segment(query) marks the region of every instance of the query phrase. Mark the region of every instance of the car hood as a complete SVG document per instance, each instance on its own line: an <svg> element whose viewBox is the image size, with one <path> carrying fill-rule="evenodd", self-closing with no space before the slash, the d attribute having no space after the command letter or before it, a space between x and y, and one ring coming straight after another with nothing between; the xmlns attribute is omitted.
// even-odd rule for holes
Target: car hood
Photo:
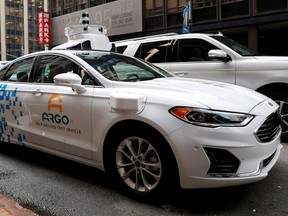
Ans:
<svg viewBox="0 0 288 216"><path fill-rule="evenodd" d="M166 103L175 106L190 106L206 108L217 110L248 113L256 106L260 103L268 99L267 97L252 90L234 85L214 81L195 79L173 77L169 78L160 78L152 80L133 83L129 83L130 88L121 91L136 92L143 94L147 97L147 102ZM122 85L127 87L127 83Z"/></svg>

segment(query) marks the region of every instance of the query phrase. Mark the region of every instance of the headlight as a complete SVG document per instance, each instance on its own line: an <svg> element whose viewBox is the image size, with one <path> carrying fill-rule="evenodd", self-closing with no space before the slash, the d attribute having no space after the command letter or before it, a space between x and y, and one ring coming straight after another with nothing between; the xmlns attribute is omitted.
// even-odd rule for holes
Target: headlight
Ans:
<svg viewBox="0 0 288 216"><path fill-rule="evenodd" d="M248 114L239 113L227 112L210 110L206 109L202 109L185 107L175 107L169 110L169 112L173 115L182 120L189 123L201 126L210 127L217 127L221 126L228 127L238 127L247 125L253 118L255 116Z"/></svg>

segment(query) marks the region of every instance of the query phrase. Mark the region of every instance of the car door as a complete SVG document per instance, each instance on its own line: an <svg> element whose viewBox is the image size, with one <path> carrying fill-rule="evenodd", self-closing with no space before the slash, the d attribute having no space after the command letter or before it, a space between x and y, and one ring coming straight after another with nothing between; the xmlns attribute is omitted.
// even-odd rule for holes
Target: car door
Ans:
<svg viewBox="0 0 288 216"><path fill-rule="evenodd" d="M38 66L33 78L33 82L29 84L30 93L26 97L27 108L29 111L29 124L25 125L28 132L26 139L27 142L51 149L71 154L77 156L90 159L92 158L91 147L91 111L93 90L93 86L87 86L87 91L81 94L74 91L71 87L56 85L53 83L53 79L57 74L64 73L75 73L80 74L81 68L80 66L65 57L54 55L44 55L39 57Z"/></svg>
<svg viewBox="0 0 288 216"><path fill-rule="evenodd" d="M156 41L141 43L134 56L150 62L154 64L161 65L161 68L166 69L164 70L170 71L170 67L171 63L169 62L168 58L171 52L172 46L172 40L158 40Z"/></svg>
<svg viewBox="0 0 288 216"><path fill-rule="evenodd" d="M208 56L208 52L213 49L220 49L209 42L202 39L194 39L180 39L175 41L173 51L170 58L171 64L169 71L181 76L185 77L206 79L220 81L235 84L236 69L234 61L231 55L231 61L224 62L220 60L210 59ZM157 65L162 66L162 63Z"/></svg>
<svg viewBox="0 0 288 216"><path fill-rule="evenodd" d="M26 104L26 97L30 87L27 83L31 74L33 64L35 57L31 57L19 60L11 65L6 70L2 70L0 76L0 137L0 141L4 142L24 145L26 142L26 137L25 126L29 124L29 113Z"/></svg>

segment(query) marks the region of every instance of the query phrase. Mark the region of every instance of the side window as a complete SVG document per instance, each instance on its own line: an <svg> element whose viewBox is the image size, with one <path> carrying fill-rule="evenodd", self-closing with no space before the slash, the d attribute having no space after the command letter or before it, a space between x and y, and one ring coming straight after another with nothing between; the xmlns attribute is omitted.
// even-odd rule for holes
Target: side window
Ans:
<svg viewBox="0 0 288 216"><path fill-rule="evenodd" d="M210 61L209 57L208 56L208 52L212 49L218 49L217 47L204 40L200 39L181 39L183 40L178 40L177 44L176 61L181 62L200 61Z"/></svg>
<svg viewBox="0 0 288 216"><path fill-rule="evenodd" d="M38 72L36 76L36 82L41 83L54 83L54 77L59 74L64 73L74 73L79 75L82 79L82 84L87 85L94 85L93 80L85 71L81 69L79 65L68 59L61 56L58 56L48 55L46 56L42 56L40 61L39 66Z"/></svg>
<svg viewBox="0 0 288 216"><path fill-rule="evenodd" d="M170 45L169 41L165 41L167 40L163 41L160 41L148 43L143 43L138 49L136 53L135 57L139 57L144 60L148 61L152 63L157 63L166 62L167 50Z"/></svg>
<svg viewBox="0 0 288 216"><path fill-rule="evenodd" d="M10 66L9 70L7 70L4 76L3 80L6 81L24 82L28 82L29 80L30 75L34 59L34 57L29 57L31 58L24 59L17 62Z"/></svg>
<svg viewBox="0 0 288 216"><path fill-rule="evenodd" d="M54 83L54 81L53 80L56 75L59 74L67 72L70 70L70 66L69 68L65 66L68 66L69 60L65 58L60 56L55 56L49 55L45 56L46 55L42 56L40 61L39 64L38 72L36 76L36 82L41 83Z"/></svg>
<svg viewBox="0 0 288 216"><path fill-rule="evenodd" d="M82 79L82 83L80 84L85 85L93 85L93 86L97 85L96 83L92 78L84 69L80 69L80 74L79 74Z"/></svg>
<svg viewBox="0 0 288 216"><path fill-rule="evenodd" d="M117 48L117 53L119 53L123 54L127 47L128 46L120 46L118 47Z"/></svg>

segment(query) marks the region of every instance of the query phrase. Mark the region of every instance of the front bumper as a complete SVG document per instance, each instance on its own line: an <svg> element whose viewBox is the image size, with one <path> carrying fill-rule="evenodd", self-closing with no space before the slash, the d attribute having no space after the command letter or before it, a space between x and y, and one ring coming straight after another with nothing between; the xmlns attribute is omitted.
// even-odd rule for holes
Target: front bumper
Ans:
<svg viewBox="0 0 288 216"><path fill-rule="evenodd" d="M181 129L175 131L169 135L170 143L175 155L178 165L180 180L180 186L183 188L208 188L232 186L250 183L264 179L275 164L279 158L282 146L280 140L281 130L276 134L273 139L268 142L260 143L254 133L270 114L276 111L268 107L263 102L250 112L256 116L251 123L244 127L224 127L214 128L200 127L188 124L184 125ZM215 173L211 172L211 157L207 153L207 149L217 149L226 151L237 159L239 163L235 172L217 172Z"/></svg>

